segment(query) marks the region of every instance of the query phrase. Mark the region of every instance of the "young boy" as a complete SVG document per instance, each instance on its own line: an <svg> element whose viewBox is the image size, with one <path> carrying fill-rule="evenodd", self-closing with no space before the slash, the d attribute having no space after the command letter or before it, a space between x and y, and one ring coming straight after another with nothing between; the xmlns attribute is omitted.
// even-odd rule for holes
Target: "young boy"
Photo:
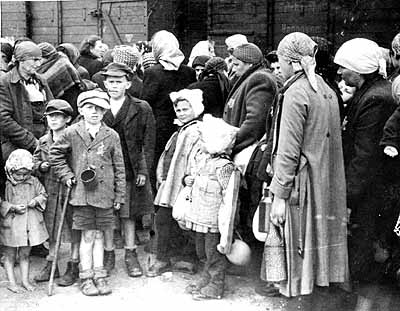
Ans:
<svg viewBox="0 0 400 311"><path fill-rule="evenodd" d="M44 217L47 230L49 234L49 241L50 247L46 265L39 274L33 279L37 282L44 282L49 280L50 276L51 268L55 253L56 234L60 223L61 211L65 198L66 188L55 174L54 168L50 167L49 162L49 151L51 146L61 137L72 117L73 113L73 109L68 102L58 99L54 99L49 102L46 107L45 114L48 126L50 130L47 134L40 138L38 146L35 151L33 156L34 160L34 170L43 183L48 194L47 208L44 213ZM67 270L63 277L56 281L59 286L69 286L75 283L78 277L79 250L80 232L76 230L72 230L72 211L68 208L65 223L63 230L63 241L71 243L71 258L68 262L67 266ZM58 277L58 267L55 276Z"/></svg>
<svg viewBox="0 0 400 311"><path fill-rule="evenodd" d="M111 110L106 112L104 118L104 122L118 133L121 139L122 151L124 156L126 175L126 194L125 203L119 211L119 215L124 236L125 260L128 276L135 277L141 276L143 272L137 257L135 235L135 221L138 216L142 216L153 212L153 200L148 175L146 160L151 163L153 159L145 159L145 153L144 146L148 130L153 131L152 137L154 141L154 118L150 109L145 109L144 105L149 105L145 102L133 97L127 92L131 86L132 69L125 64L121 63L111 63L106 67L106 71L102 73L105 77L104 84L110 97ZM105 235L105 244L104 267L108 270L112 270L115 260L115 256L113 248L113 230L108 230ZM148 127L153 123L153 129ZM112 249L107 249L110 244Z"/></svg>
<svg viewBox="0 0 400 311"><path fill-rule="evenodd" d="M83 119L79 122L67 128L63 134L50 149L50 165L54 167L56 174L68 187L72 187L71 196L69 202L73 207L73 229L81 230L80 254L80 268L81 290L83 294L89 296L106 295L112 292L105 279L107 274L103 266L104 239L103 231L114 228L114 218L113 209L118 210L124 202L125 190L125 169L119 136L116 132L102 123L102 118L109 106L109 98L105 92L97 89L81 93L78 97L78 110ZM87 173L92 174L93 179L87 178Z"/></svg>

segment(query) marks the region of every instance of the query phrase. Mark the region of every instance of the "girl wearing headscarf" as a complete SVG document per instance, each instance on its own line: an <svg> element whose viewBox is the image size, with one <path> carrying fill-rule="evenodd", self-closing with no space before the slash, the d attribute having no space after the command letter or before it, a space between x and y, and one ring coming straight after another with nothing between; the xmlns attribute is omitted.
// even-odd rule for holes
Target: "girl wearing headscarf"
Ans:
<svg viewBox="0 0 400 311"><path fill-rule="evenodd" d="M37 72L43 76L48 83L54 97L58 99L62 99L68 102L74 110L73 119L78 115L78 111L76 99L81 91L80 85L81 83L81 79L77 70L63 53L58 53L54 46L47 42L43 42L38 44L38 45L42 52L43 61Z"/></svg>
<svg viewBox="0 0 400 311"><path fill-rule="evenodd" d="M271 226L282 227L285 244L286 266L287 279L266 290L267 294L276 295L278 291L288 297L311 294L314 286L329 286L331 282L340 283L348 281L347 234L347 219L344 168L343 162L339 108L336 95L328 86L321 77L315 74L315 56L317 45L307 34L296 32L285 36L279 44L277 52L283 76L286 81L283 88L280 104L276 113L272 162L273 176L269 189L274 195L270 214ZM262 271L262 275L267 282L269 275Z"/></svg>
<svg viewBox="0 0 400 311"><path fill-rule="evenodd" d="M156 143L154 163L155 168L159 158L168 140L175 131L175 127L173 123L175 116L174 109L169 94L187 87L190 84L196 81L195 71L191 68L183 64L184 56L180 50L178 41L173 34L164 30L162 30L154 34L151 41L153 53L157 64L145 70L143 82L143 90L141 98L149 103L152 108L156 123ZM151 170L152 179L154 184L155 171Z"/></svg>
<svg viewBox="0 0 400 311"><path fill-rule="evenodd" d="M22 41L16 45L14 52L14 67L8 72L0 78L0 127L2 130L1 136L3 157L6 160L11 152L18 148L26 149L33 153L38 143L38 139L46 133L46 127L43 117L46 104L48 100L53 99L52 93L45 79L36 73L41 64L42 58L42 53L39 47L34 43L30 41Z"/></svg>
<svg viewBox="0 0 400 311"><path fill-rule="evenodd" d="M33 291L34 287L29 280L29 255L32 246L39 245L47 240L48 236L43 217L43 212L46 207L47 195L44 187L36 177L31 176L33 165L33 157L29 152L23 149L17 149L11 153L6 163L5 168L8 180L6 184L5 199L1 204L0 211L1 217L0 242L4 247L5 260L4 265L9 283L8 288L11 292L18 293L23 292L22 288L17 285L14 273L14 268L17 252L19 257L19 264L21 271L22 286L29 291Z"/></svg>
<svg viewBox="0 0 400 311"><path fill-rule="evenodd" d="M348 103L346 116L343 125L343 145L346 174L347 206L351 211L350 224L351 235L349 239L349 260L351 277L352 281L371 281L377 279L380 270L378 264L374 260L374 245L378 239L377 232L379 227L380 236L384 238L389 227L387 223L378 224L381 218L377 214L388 213L382 196L390 182L390 178L396 178L396 169L389 170L388 162L379 146L379 142L382 136L385 123L395 108L395 102L391 95L391 84L386 79L385 61L382 56L382 50L376 43L367 39L357 38L345 42L338 50L333 61L339 66L338 72L346 84L356 88L352 98ZM361 288L361 296L370 294L363 293ZM393 225L389 229L392 232Z"/></svg>
<svg viewBox="0 0 400 311"><path fill-rule="evenodd" d="M154 277L171 268L171 256L168 252L170 243L177 236L182 235L181 231L172 216L172 207L176 200L179 193L183 187L182 181L185 176L185 170L187 167L190 154L197 148L200 134L198 128L204 109L202 91L198 89L191 90L183 89L179 91L170 93L170 98L173 104L177 119L175 121L179 128L171 137L167 143L158 163L157 170L157 186L158 190L155 198L154 203L157 208L155 219L156 230L157 234L157 259L155 263L148 268L147 276ZM194 265L190 264L189 272L194 273Z"/></svg>

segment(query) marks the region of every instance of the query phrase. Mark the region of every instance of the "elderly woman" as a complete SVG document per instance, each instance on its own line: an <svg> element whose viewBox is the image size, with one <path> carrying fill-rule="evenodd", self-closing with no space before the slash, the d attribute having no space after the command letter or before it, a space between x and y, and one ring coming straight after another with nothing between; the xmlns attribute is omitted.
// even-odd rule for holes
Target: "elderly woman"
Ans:
<svg viewBox="0 0 400 311"><path fill-rule="evenodd" d="M175 111L179 128L171 137L166 145L163 153L160 158L157 169L157 177L158 191L154 203L157 207L155 222L157 235L157 259L155 263L149 267L146 275L152 277L157 276L171 268L171 242L176 244L177 237L182 236L181 231L172 216L172 208L176 201L179 193L183 187L183 182L188 164L189 157L191 153L197 151L196 147L199 141L200 133L198 128L200 120L204 110L202 91L198 89L191 90L184 89L177 92L170 93L170 97ZM194 272L194 265L186 262L187 272Z"/></svg>
<svg viewBox="0 0 400 311"><path fill-rule="evenodd" d="M385 78L385 62L382 56L382 51L376 43L368 39L356 38L346 42L340 47L335 56L334 62L340 66L338 72L346 84L356 88L353 98L348 102L347 113L343 126L343 144L346 173L347 199L348 207L351 211L351 221L352 227L349 242L349 259L351 276L352 280L367 281L377 277L376 272L379 270L374 262L374 253L373 242L377 240L376 233L377 229L376 225L385 185L388 181L388 177L393 176L393 172L387 174L384 155L379 145L385 123L395 108L394 100L391 95L391 84Z"/></svg>
<svg viewBox="0 0 400 311"><path fill-rule="evenodd" d="M335 93L314 71L317 46L315 42L305 34L297 32L288 35L280 42L277 51L283 76L286 80L283 90L276 125L273 159L273 177L269 189L274 195L270 215L273 226L283 227L286 261L286 279L279 284L279 292L287 297L311 294L314 285L328 286L333 282L346 282L348 278L347 233L347 218L344 168L342 150L339 107ZM270 294L276 294L277 290L272 285Z"/></svg>
<svg viewBox="0 0 400 311"><path fill-rule="evenodd" d="M148 102L152 108L156 122L156 143L154 164L156 164L168 140L175 130L173 123L175 117L175 113L169 95L172 92L180 90L186 87L190 84L196 81L195 71L191 68L183 64L184 56L179 47L179 42L173 34L165 30L161 30L153 35L151 42L154 56L157 62L157 64L144 71L142 99Z"/></svg>
<svg viewBox="0 0 400 311"><path fill-rule="evenodd" d="M85 68L86 68L89 74L90 78L96 73L100 71L103 67L103 63L101 58L104 53L102 39L96 35L92 35L83 40L81 43L79 51L80 52L80 56L78 60L79 64Z"/></svg>
<svg viewBox="0 0 400 311"><path fill-rule="evenodd" d="M2 151L4 160L6 160L12 151L19 148L33 152L36 148L39 138L44 135L46 128L43 118L45 107L48 100L53 99L53 96L45 79L44 79L36 73L41 64L42 58L42 54L40 49L35 43L28 41L22 41L16 45L14 51L15 67L0 78L0 115L1 141Z"/></svg>

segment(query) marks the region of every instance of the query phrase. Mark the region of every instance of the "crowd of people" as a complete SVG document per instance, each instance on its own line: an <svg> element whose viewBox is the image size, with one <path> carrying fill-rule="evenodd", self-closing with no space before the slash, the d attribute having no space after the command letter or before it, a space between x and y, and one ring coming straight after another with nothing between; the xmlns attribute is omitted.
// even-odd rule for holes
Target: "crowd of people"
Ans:
<svg viewBox="0 0 400 311"><path fill-rule="evenodd" d="M29 274L29 256L32 248L47 242L50 250L43 268L33 279L37 282L49 282L51 269L57 253L57 229L62 226L62 242L71 244L66 272L61 276L57 267L55 273L58 286L69 286L79 281L82 294L90 296L111 294L112 290L107 281L115 265L115 237L122 235L127 275L154 277L171 270L201 275L186 288L195 300L220 299L224 296L225 278L229 263L247 263L249 247L257 238L263 246L258 293L267 296L295 296L312 294L314 286L335 285L346 291L357 291L359 307L372 305L371 284L383 278L390 278L400 283L400 217L400 164L399 160L400 136L400 33L392 40L390 49L383 48L370 39L356 38L344 42L334 54L329 40L297 32L286 35L279 43L276 50L264 52L240 33L226 38L226 55L216 56L212 40L199 41L193 48L187 63L174 34L161 29L149 41L109 48L98 35L85 38L79 49L69 42L54 46L47 42L36 43L28 38L18 38L15 42L1 41L0 122L2 158L0 222L0 241L9 290L16 293L34 290ZM155 252L156 260L145 270L137 255L137 226L148 226L153 234L147 251ZM14 272L16 260L21 271L22 287L17 283ZM65 221L61 218L64 202L67 207Z"/></svg>

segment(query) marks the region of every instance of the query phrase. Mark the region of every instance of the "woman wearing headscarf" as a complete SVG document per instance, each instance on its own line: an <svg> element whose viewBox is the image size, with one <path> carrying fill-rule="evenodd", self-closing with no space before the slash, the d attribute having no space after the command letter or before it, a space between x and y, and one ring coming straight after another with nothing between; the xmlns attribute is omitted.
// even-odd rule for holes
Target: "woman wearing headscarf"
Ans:
<svg viewBox="0 0 400 311"><path fill-rule="evenodd" d="M179 193L184 186L183 182L188 164L189 158L192 153L197 151L200 136L199 127L199 123L204 111L202 91L198 89L189 90L183 89L177 92L171 92L169 95L176 113L177 118L175 121L179 128L171 137L166 145L158 163L157 170L157 185L158 190L155 198L154 203L157 208L155 219L157 238L156 236L157 259L149 268L147 272L147 276L152 277L157 276L171 268L171 257L182 254L182 249L174 252L176 254L171 254L171 245L178 244L181 246L177 240L182 237L182 233L172 216L172 208L176 201ZM194 264L185 262L188 272L195 273Z"/></svg>
<svg viewBox="0 0 400 311"><path fill-rule="evenodd" d="M79 64L85 68L86 68L89 74L90 78L96 73L100 71L103 67L103 63L101 58L104 53L102 39L95 35L91 35L82 41L80 46L79 53L80 51L80 56L78 60Z"/></svg>
<svg viewBox="0 0 400 311"><path fill-rule="evenodd" d="M79 49L72 44L70 43L61 43L56 49L56 50L65 54L69 59L72 64L77 70L79 74L81 79L85 79L89 80L90 78L89 74L86 68L85 68L79 64L78 60L80 56Z"/></svg>
<svg viewBox="0 0 400 311"><path fill-rule="evenodd" d="M63 53L58 53L54 46L47 42L43 42L38 44L38 45L42 52L43 62L37 71L48 83L54 97L58 99L62 99L66 101L70 104L74 111L73 116L72 114L73 119L78 115L77 98L81 90L81 79L77 70Z"/></svg>
<svg viewBox="0 0 400 311"><path fill-rule="evenodd" d="M378 270L374 258L374 251L373 244L377 239L377 221L385 185L390 177L394 177L394 171L385 171L387 161L379 145L385 123L395 108L394 100L391 95L391 84L386 79L386 63L382 56L382 51L376 43L368 39L356 38L346 42L340 47L335 56L334 61L339 67L338 72L347 85L355 87L356 90L352 98L348 103L346 116L343 125L343 145L346 173L347 205L351 212L350 222L351 226L351 235L349 239L349 262L352 281L367 281L376 279ZM383 230L387 223L382 229L381 225L378 230Z"/></svg>
<svg viewBox="0 0 400 311"><path fill-rule="evenodd" d="M188 66L190 66L194 69L193 62L197 56L208 56L209 58L214 57L216 56L214 50L214 48L215 42L210 40L206 40L202 41L199 41L192 49L189 58Z"/></svg>
<svg viewBox="0 0 400 311"><path fill-rule="evenodd" d="M179 42L173 34L164 30L162 30L154 34L151 41L153 53L156 60L157 64L144 71L142 99L148 102L152 108L156 123L156 143L154 163L156 168L157 162L168 140L175 130L174 122L175 114L169 95L172 92L180 90L186 87L190 84L196 81L195 71L191 68L183 64L184 56L179 47Z"/></svg>
<svg viewBox="0 0 400 311"><path fill-rule="evenodd" d="M213 57L205 63L205 68L200 77L200 81L193 83L188 86L188 89L199 89L203 91L203 95L204 113L208 113L218 118L222 118L225 102L229 93L230 88L229 81L226 74L227 72L227 66L224 60L220 57Z"/></svg>
<svg viewBox="0 0 400 311"><path fill-rule="evenodd" d="M42 58L42 54L40 48L34 43L30 41L22 41L16 45L14 52L15 66L8 72L0 78L0 117L1 143L4 161L12 151L19 148L33 152L36 148L39 138L45 134L46 128L43 117L46 104L48 100L53 99L51 91L45 79L38 75L37 71L41 64Z"/></svg>
<svg viewBox="0 0 400 311"><path fill-rule="evenodd" d="M286 266L287 279L279 283L279 292L287 297L311 294L314 286L329 286L331 282L340 283L348 281L347 230L347 220L345 182L340 123L339 107L334 91L314 72L317 44L305 34L296 32L284 37L279 44L277 51L282 72L285 80L275 126L273 157L273 177L269 188L273 195L273 200L270 214L271 226L282 227L285 244ZM271 286L270 294L276 294L277 290ZM262 272L267 282L269 276Z"/></svg>

